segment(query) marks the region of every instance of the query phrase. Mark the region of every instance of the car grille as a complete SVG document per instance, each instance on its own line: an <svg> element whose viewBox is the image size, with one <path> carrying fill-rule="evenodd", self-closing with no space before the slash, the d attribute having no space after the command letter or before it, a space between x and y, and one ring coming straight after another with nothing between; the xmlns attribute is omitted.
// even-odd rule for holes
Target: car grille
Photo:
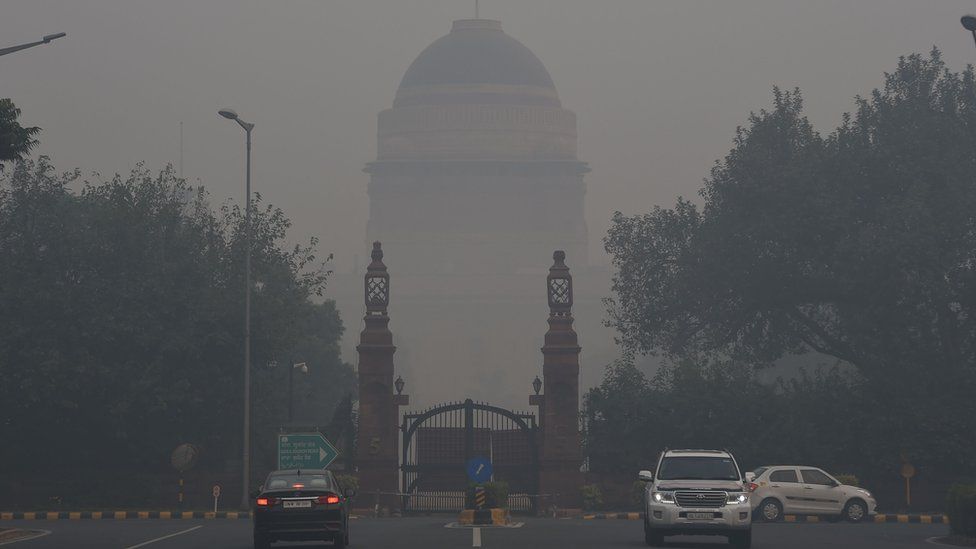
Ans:
<svg viewBox="0 0 976 549"><path fill-rule="evenodd" d="M726 504L727 498L727 493L723 491L677 491L674 496L677 504L682 507L709 508L717 508L722 507Z"/></svg>

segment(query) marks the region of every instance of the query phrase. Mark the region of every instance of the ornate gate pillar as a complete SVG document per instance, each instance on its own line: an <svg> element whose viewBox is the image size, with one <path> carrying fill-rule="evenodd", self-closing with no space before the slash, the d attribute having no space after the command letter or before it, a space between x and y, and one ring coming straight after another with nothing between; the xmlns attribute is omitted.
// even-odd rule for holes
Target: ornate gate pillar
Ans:
<svg viewBox="0 0 976 549"><path fill-rule="evenodd" d="M399 416L398 407L408 403L408 395L398 394L402 389L402 380L397 379L397 394L394 394L394 352L393 337L389 327L388 307L390 296L390 277L385 266L380 242L373 242L372 261L367 270L364 282L366 312L364 318L365 324L358 347L359 415L357 453L357 463L362 503L374 503L370 496L383 492L390 495L377 496L377 503L390 507L396 506L399 500L396 496L398 475L397 445Z"/></svg>
<svg viewBox="0 0 976 549"><path fill-rule="evenodd" d="M565 263L565 251L558 250L553 253L554 262L547 278L547 289L550 312L543 353L543 394L530 396L530 404L539 406L542 440L540 452L539 494L553 494L555 504L562 509L579 509L583 505L580 489L583 485L581 439L579 424L579 354L581 350L573 324L572 310L573 300L572 278Z"/></svg>

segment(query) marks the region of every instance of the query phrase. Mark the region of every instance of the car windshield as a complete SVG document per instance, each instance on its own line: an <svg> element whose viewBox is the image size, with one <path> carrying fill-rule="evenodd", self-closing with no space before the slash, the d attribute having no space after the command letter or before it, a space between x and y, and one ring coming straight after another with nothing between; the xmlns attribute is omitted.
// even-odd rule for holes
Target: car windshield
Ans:
<svg viewBox="0 0 976 549"><path fill-rule="evenodd" d="M764 466L754 469L753 473L757 479L759 477L766 471L770 468L767 466Z"/></svg>
<svg viewBox="0 0 976 549"><path fill-rule="evenodd" d="M265 490L309 489L332 489L332 484L327 475L320 474L316 475L275 475L270 477L266 483Z"/></svg>
<svg viewBox="0 0 976 549"><path fill-rule="evenodd" d="M739 480L740 476L736 465L732 459L727 457L681 456L670 456L663 459L659 468L657 478L661 480Z"/></svg>

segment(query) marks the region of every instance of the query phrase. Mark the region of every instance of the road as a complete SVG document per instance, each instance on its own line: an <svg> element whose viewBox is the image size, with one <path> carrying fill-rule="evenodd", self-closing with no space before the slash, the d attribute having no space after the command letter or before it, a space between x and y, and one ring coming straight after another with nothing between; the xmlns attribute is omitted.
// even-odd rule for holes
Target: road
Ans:
<svg viewBox="0 0 976 549"><path fill-rule="evenodd" d="M451 517L424 517L399 519L359 519L351 523L352 547L366 549L411 548L473 548L480 537L480 547L505 549L608 548L644 548L641 521L528 519L520 528L446 528ZM5 549L245 549L251 548L250 522L246 520L65 520L51 521L36 520L32 521L3 521L0 526L51 532L41 537L1 546ZM755 525L753 547L757 549L934 548L926 539L948 534L946 525L898 524L779 524ZM723 538L669 538L668 547L695 548L727 547ZM328 546L324 544L299 544L294 547Z"/></svg>

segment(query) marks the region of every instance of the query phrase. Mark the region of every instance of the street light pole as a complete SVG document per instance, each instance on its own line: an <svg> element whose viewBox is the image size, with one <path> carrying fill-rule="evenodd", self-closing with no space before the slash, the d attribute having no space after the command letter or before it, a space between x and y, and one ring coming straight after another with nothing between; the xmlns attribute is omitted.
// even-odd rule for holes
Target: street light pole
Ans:
<svg viewBox="0 0 976 549"><path fill-rule="evenodd" d="M49 43L56 39L66 36L66 33L57 33L44 36L40 41L33 42L5 48L0 48L0 56L6 55L12 53L40 45Z"/></svg>
<svg viewBox="0 0 976 549"><path fill-rule="evenodd" d="M296 369L300 369L302 373L307 373L308 369L307 364L304 362L293 364L289 370L288 393L288 422L290 426L293 421L293 374Z"/></svg>
<svg viewBox="0 0 976 549"><path fill-rule="evenodd" d="M242 496L241 505L242 509L247 509L250 504L249 486L250 476L250 373L251 352L250 335L251 259L251 134L255 124L242 121L236 112L230 109L221 109L217 113L228 119L236 121L246 132L246 194L245 217L245 308L244 331L244 409L243 432L242 470Z"/></svg>
<svg viewBox="0 0 976 549"><path fill-rule="evenodd" d="M972 15L966 15L961 18L961 22L964 28L972 33L974 39L974 43L976 43L976 16Z"/></svg>

